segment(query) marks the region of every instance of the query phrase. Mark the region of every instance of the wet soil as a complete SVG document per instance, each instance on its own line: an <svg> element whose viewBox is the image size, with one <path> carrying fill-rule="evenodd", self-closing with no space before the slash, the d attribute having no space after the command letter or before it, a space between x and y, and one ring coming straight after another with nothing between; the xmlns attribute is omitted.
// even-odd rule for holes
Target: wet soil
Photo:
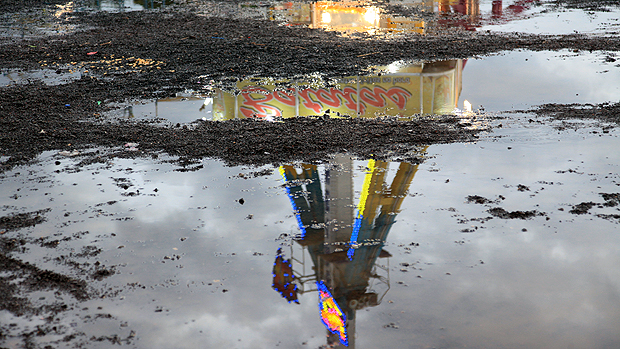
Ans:
<svg viewBox="0 0 620 349"><path fill-rule="evenodd" d="M608 123L612 125L617 125L620 121L620 103L602 103L600 104L545 104L537 107L532 110L525 112L533 112L541 116L550 116L559 120L597 120Z"/></svg>
<svg viewBox="0 0 620 349"><path fill-rule="evenodd" d="M267 132L251 137L255 152L239 152L246 144L229 139L234 145L217 149L210 143L247 126L250 131L257 126L241 123L204 124L192 130L130 122L105 124L96 119L114 102L169 96L187 89L200 90L211 80L232 82L253 76L284 77L301 76L319 71L327 78L362 74L367 67L385 65L398 60L430 60L467 57L520 48L534 50L619 50L620 41L615 38L575 35L553 36L457 32L449 35L413 35L391 40L369 39L365 37L345 38L333 32L281 26L274 22L201 17L187 12L158 11L121 13L78 13L62 19L82 29L72 34L25 40L10 38L1 38L0 67L25 69L50 68L58 73L80 67L87 71L80 80L65 85L48 86L35 82L26 85L2 88L0 104L0 147L2 155L12 157L3 167L31 158L43 150L57 149L64 150L96 145L119 146L126 142L139 142L143 151L164 151L187 156L217 156L233 163L262 163L275 161L316 160L325 154L343 149L362 155L371 140L389 145L415 145L464 140L462 132L454 132L455 120L447 122L453 127L446 128L445 120L438 123L426 121L425 125L431 132L418 132L407 137L384 137L379 139L377 134L389 134L401 127L409 129L421 126L414 124L368 122L383 128L383 132L368 132L358 126L362 121L334 121L329 125L340 129L332 132L293 132L286 144L278 145L274 132L280 132L280 124L261 125ZM320 130L325 125L323 120L296 126ZM219 137L206 137L215 128ZM315 149L324 149L317 157Z"/></svg>
<svg viewBox="0 0 620 349"><path fill-rule="evenodd" d="M591 37L575 34L558 36L480 33L459 31L435 35L407 35L393 39L371 39L361 34L355 37L342 37L333 32L281 26L274 22L251 20L231 20L203 17L184 11L169 11L115 13L85 12L66 15L61 20L81 28L75 33L35 39L0 38L0 67L24 69L48 68L60 72L78 68L86 70L80 80L57 86L46 86L39 82L3 88L0 98L0 152L11 158L1 166L5 169L32 158L43 150L71 150L91 146L119 147L128 142L140 143L142 153L162 151L187 157L216 156L232 163L260 164L270 162L299 160L314 161L325 155L346 149L356 154L388 154L395 148L472 139L453 117L444 117L439 122L425 121L422 129L404 136L386 136L400 129L418 129L423 124L367 121L331 121L327 132L324 120L287 122L287 129L296 129L287 140L277 136L282 126L274 123L263 125L245 122L207 123L188 129L134 122L104 123L99 117L114 102L170 96L187 89L200 91L210 81L236 81L255 76L292 78L320 71L325 78L347 76L364 73L369 66L382 66L398 60L429 60L463 58L515 49L544 50L566 49L596 51L617 51L620 47L620 39L607 37ZM266 132L251 135L251 148L236 132L253 131L257 126ZM368 153L368 144L379 144L379 140L389 148L382 151L376 146ZM614 114L614 105L599 109L605 116ZM550 106L549 113L564 110L559 106ZM371 126L383 128L382 132L368 131Z"/></svg>
<svg viewBox="0 0 620 349"><path fill-rule="evenodd" d="M479 130L471 130L456 116L426 117L413 121L349 119L330 119L322 116L271 123L251 120L216 122L205 121L186 125L165 126L151 122L109 120L101 116L116 102L166 97L187 89L199 91L212 80L233 82L255 76L292 78L320 71L327 78L364 74L369 66L387 65L397 60L431 60L465 58L518 49L537 50L620 51L619 37L592 37L578 34L552 35L501 34L458 31L440 35L406 35L393 39L372 39L362 34L352 37L342 37L333 32L288 27L265 21L209 18L178 10L151 12L109 13L81 13L66 15L59 20L78 26L79 30L71 34L26 39L0 38L0 69L30 69L51 68L59 73L79 67L88 71L80 80L56 86L36 82L0 88L0 173L32 160L43 151L55 150L81 156L83 163L104 162L113 157L156 157L163 153L179 157L178 164L187 172L201 167L196 160L206 157L223 159L226 163L257 165L298 161L319 162L336 153L346 153L366 158L395 159L419 162L415 150L427 144L474 141ZM13 255L33 245L53 248L58 242L6 234L44 221L45 211L0 216L0 295L0 310L6 310L16 316L46 314L50 325L22 334L27 347L28 338L54 332L53 315L68 310L64 302L33 304L20 295L35 290L51 290L82 301L98 295L86 281L111 276L113 271L97 264L79 263L72 257L78 276L64 275L21 261ZM565 105L549 104L533 110L540 115L561 118L593 118L616 123L620 114L618 104L590 105ZM65 2L26 0L0 3L0 12L7 13ZM536 211L507 211L500 207L487 210L495 218L526 219L546 214ZM585 202L574 207L570 213L585 214L596 205L618 205L618 194L603 194L604 203ZM580 2L570 1L570 7L600 9L599 1ZM484 197L472 196L467 200L480 204L493 203ZM0 326L0 340L10 332L10 324ZM94 247L83 252L86 257L97 253ZM121 340L104 338L112 343Z"/></svg>

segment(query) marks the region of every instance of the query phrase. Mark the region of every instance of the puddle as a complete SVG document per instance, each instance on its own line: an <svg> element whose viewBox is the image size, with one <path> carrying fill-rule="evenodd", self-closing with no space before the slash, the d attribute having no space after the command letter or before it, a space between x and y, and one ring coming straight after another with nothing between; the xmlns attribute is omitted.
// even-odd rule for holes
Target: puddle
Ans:
<svg viewBox="0 0 620 349"><path fill-rule="evenodd" d="M511 32L518 32L536 34L572 34L618 35L620 28L620 20L617 15L618 9L613 7L608 11L587 11L575 9L568 10L564 9L559 9L551 5L545 5L538 7L534 7L526 9L517 17L512 19L497 19L490 16L488 21L480 23L479 30L483 31L487 30L510 33Z"/></svg>
<svg viewBox="0 0 620 349"><path fill-rule="evenodd" d="M406 117L422 114L445 114L454 112L461 88L461 77L464 60L453 60L440 62L407 64L397 62L387 67L376 68L383 72L374 75L345 77L325 84L303 81L269 80L263 83L248 80L237 83L235 92L226 92L220 89L215 92L213 100L214 120L253 117L272 119L284 117L319 115L326 114L337 117L374 117L384 115Z"/></svg>
<svg viewBox="0 0 620 349"><path fill-rule="evenodd" d="M187 95L138 104L117 111L116 117L161 120L173 123L251 117L275 120L296 116L366 117L477 112L487 123L503 124L473 143L440 144L421 148L425 161L419 164L352 158L349 153L337 154L321 164L296 163L256 168L230 167L209 158L181 166L163 153L137 159L105 158L106 148L43 152L36 161L0 173L0 243L24 244L3 259L24 261L24 274L34 266L52 273L80 277L100 293L80 302L66 290L44 289L21 293L33 306L67 304L56 316L47 316L48 307L31 319L0 310L0 346L28 345L103 348L118 344L147 348L297 348L448 347L609 348L620 344L620 281L618 242L620 215L620 153L620 130L584 121L553 121L510 111L547 103L596 103L620 100L620 66L615 55L567 52L512 52L486 58L435 62L397 62L365 76L353 76L320 83L295 78L240 81L202 97ZM286 19L290 25L310 25L330 30L427 32L445 24L408 16L387 15L381 6L320 2L312 3L226 3L209 11L233 17L240 13ZM433 12L451 12L447 24L485 31L489 15L497 30L532 26L531 32L564 30L566 20L587 21L580 11L548 12L547 2L513 1L429 1L412 5ZM6 71L0 78L0 86L39 80L51 85L71 82L80 72L55 76L54 69L29 72ZM148 2L96 2L105 11L143 10ZM615 20L597 11L595 21L603 21L592 32L615 30ZM13 229L7 222L20 213L29 218L21 229ZM127 152L140 150L139 144L118 140ZM0 282L15 276L6 271L0 274ZM486 112L500 117L500 121L486 120ZM136 58L118 61L123 64L136 64ZM0 163L12 160L0 154Z"/></svg>
<svg viewBox="0 0 620 349"><path fill-rule="evenodd" d="M213 98L208 97L186 96L173 97L160 99L155 101L143 102L138 102L111 112L107 114L108 117L128 119L146 119L171 123L173 124L180 123L189 123L198 120L213 120Z"/></svg>
<svg viewBox="0 0 620 349"><path fill-rule="evenodd" d="M121 12L136 11L154 9L163 9L172 5L173 0L79 0L77 1L67 1L63 4L41 4L49 6L38 8L27 8L21 12L7 13L0 14L0 37L27 38L43 37L61 34L69 34L78 29L75 25L66 23L66 18L77 12L92 11Z"/></svg>
<svg viewBox="0 0 620 349"><path fill-rule="evenodd" d="M79 4L78 10L99 10L109 12L113 12L136 11L152 9L158 9L165 8L174 4L173 0L84 0L76 2Z"/></svg>
<svg viewBox="0 0 620 349"><path fill-rule="evenodd" d="M257 79L240 81L227 88L208 87L210 98L180 97L133 105L109 115L128 118L160 118L175 123L191 122L199 119L214 120L225 120L251 117L269 120L299 116L360 117L395 116L404 119L429 114L462 114L469 111L482 113L526 109L549 103L602 103L620 100L620 85L609 82L620 81L620 66L611 55L568 52L545 52L515 51L485 58L417 63L396 62L388 66L374 68L375 74L364 76L353 76L330 81L295 79Z"/></svg>
<svg viewBox="0 0 620 349"><path fill-rule="evenodd" d="M30 238L47 238L56 248L27 243L28 253L15 256L57 272L71 273L71 264L60 263L58 257L95 246L98 250L87 257L71 257L77 262L98 263L115 273L91 284L109 290L107 296L83 302L54 322L59 335L36 339L44 344L74 334L95 347L108 347L110 338L148 348L248 347L345 347L418 347L467 346L564 348L576 344L618 342L619 285L617 243L618 207L611 198L619 191L618 155L606 151L620 146L617 130L602 135L585 126L577 131L558 131L552 127L524 122L531 116L512 115L513 121L476 143L436 145L424 149L429 160L419 165L352 159L345 154L337 155L325 165L297 164L258 168L228 167L210 159L194 164L192 172L168 163L166 159L116 159L108 163L75 167L80 157L44 152L39 163L5 172L0 179L2 216L40 210L44 220L7 236L23 233ZM499 212L533 212L530 219L505 219L493 214ZM595 202L583 215L570 212L582 202ZM0 313L1 323L26 326L5 313ZM39 303L54 300L49 294L35 292Z"/></svg>
<svg viewBox="0 0 620 349"><path fill-rule="evenodd" d="M18 84L26 84L32 82L39 81L51 86L65 84L82 78L83 72L79 70L74 70L60 69L56 70L48 69L44 69L28 71L13 69L9 69L7 70L3 70L0 74L0 86L8 86Z"/></svg>
<svg viewBox="0 0 620 349"><path fill-rule="evenodd" d="M469 100L475 106L483 106L486 110L497 111L528 108L547 103L600 103L620 100L620 61L608 55L564 51L558 52L518 52L514 51L495 56L468 60L463 72L463 88L462 97Z"/></svg>
<svg viewBox="0 0 620 349"><path fill-rule="evenodd" d="M349 34L362 32L372 35L378 35L404 33L434 33L456 28L471 31L479 30L484 31L521 32L541 34L559 34L574 33L578 27L580 33L617 34L620 25L613 6L598 8L598 11L577 9L568 10L550 1L511 1L483 0L477 1L438 0L434 1L402 1L386 4L378 2L347 1L289 2L284 3L254 2L248 1L237 4L222 2L203 1L195 3L201 14L230 18L251 18L278 21L290 26L301 25Z"/></svg>

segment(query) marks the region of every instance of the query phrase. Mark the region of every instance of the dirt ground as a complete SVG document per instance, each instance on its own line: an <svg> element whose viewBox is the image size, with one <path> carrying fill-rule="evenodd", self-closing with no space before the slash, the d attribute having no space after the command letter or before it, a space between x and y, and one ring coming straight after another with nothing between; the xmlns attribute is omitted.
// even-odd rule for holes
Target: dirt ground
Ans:
<svg viewBox="0 0 620 349"><path fill-rule="evenodd" d="M88 66L88 73L81 79L65 85L47 86L39 82L2 89L0 97L0 152L10 158L0 164L3 170L30 159L45 150L72 150L94 145L113 147L129 142L139 142L143 153L162 151L186 157L219 157L231 163L261 164L268 162L320 159L324 155L344 149L360 155L367 151L369 143L386 144L389 149L383 152L373 147L368 154L387 154L395 145L406 146L465 140L474 136L449 117L443 117L440 121L408 124L376 121L334 121L327 132L323 120L289 121L286 128L293 131L284 146L278 148L277 141L284 141L268 131L250 140L256 147L247 147L248 138L239 139L239 131L251 131L258 127L279 131L281 124L258 125L252 122L206 123L190 128L165 128L145 122L110 122L97 118L115 102L166 97L187 89L201 91L207 81L235 81L250 77L284 77L301 76L321 71L325 78L348 76L364 73L365 67L386 65L397 60L432 60L465 58L516 49L541 50L616 51L620 50L620 40L613 37L591 37L583 35L514 35L457 31L435 35L406 35L396 40L369 39L362 34L349 39L327 31L281 26L274 22L250 20L230 20L194 15L187 8L183 11L171 9L165 11L116 13L86 12L64 15L60 20L81 29L72 34L29 39L1 38L0 67L21 69L50 68L61 73L77 66ZM390 136L401 127L420 130L398 138ZM356 123L368 123L383 128L382 133L368 127L358 128ZM606 105L597 110L615 112L617 105ZM15 10L16 4L3 4L3 11ZM315 136L310 139L302 129L312 128ZM226 146L212 147L210 142L225 142ZM276 153L264 154L267 148L278 149Z"/></svg>
<svg viewBox="0 0 620 349"><path fill-rule="evenodd" d="M190 9L169 8L165 10L117 13L89 12L64 14L59 20L63 25L73 25L79 29L73 33L31 38L0 37L0 70L50 68L62 73L75 66L88 66L88 75L70 83L52 86L37 82L0 88L0 173L33 161L42 151L80 151L85 164L104 161L112 157L155 157L163 152L178 157L178 164L191 171L198 158L219 158L230 164L258 165L296 161L320 162L333 153L346 152L362 157L392 158L418 161L412 153L418 146L475 140L479 130L469 130L457 116L427 117L412 121L349 119L331 119L320 116L274 123L250 120L219 122L206 121L183 126L164 126L146 121L109 120L101 117L114 103L171 96L188 89L201 91L208 81L234 81L252 77L292 77L321 72L328 78L363 74L367 66L388 64L397 60L432 60L467 58L511 50L560 50L620 52L619 36L501 34L484 32L452 31L438 35L404 35L397 39L370 38L365 35L342 37L333 32L283 26L267 21L212 18L193 14ZM12 254L30 244L52 247L55 242L5 234L36 224L45 217L45 211L0 217L0 268L7 276L0 277L0 308L17 316L59 313L66 310L66 304L38 306L29 303L20 293L40 289L53 289L69 294L78 301L102 295L88 287L88 280L109 276L112 272L98 265L81 265L82 278L74 278L48 271L14 258ZM616 123L620 115L620 104L591 105L545 105L533 111L541 115L563 118L594 118ZM23 1L0 2L0 13L33 11L65 1ZM23 334L24 347L36 347L29 338L55 331L51 326ZM598 9L602 1L569 1L567 6L584 9ZM12 331L9 324L1 324L0 340ZM140 144L138 151L129 151L122 145L133 142ZM81 253L97 254L95 246Z"/></svg>

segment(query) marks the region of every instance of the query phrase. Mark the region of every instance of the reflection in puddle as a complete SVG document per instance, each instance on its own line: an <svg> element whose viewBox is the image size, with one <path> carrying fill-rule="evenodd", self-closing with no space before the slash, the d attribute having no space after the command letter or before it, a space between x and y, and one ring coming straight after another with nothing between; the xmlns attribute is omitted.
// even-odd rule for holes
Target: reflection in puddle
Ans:
<svg viewBox="0 0 620 349"><path fill-rule="evenodd" d="M60 69L56 70L48 69L32 70L28 71L13 69L5 70L0 74L0 86L8 86L16 84L25 84L36 81L40 81L49 86L65 84L82 78L83 71L77 70Z"/></svg>
<svg viewBox="0 0 620 349"><path fill-rule="evenodd" d="M494 112L534 107L546 103L603 103L620 99L620 86L608 81L620 81L620 69L612 56L569 52L519 52L515 51L481 59L455 60L420 63L397 62L383 67L375 67L381 74L347 77L326 82L319 80L252 79L234 83L233 88L213 89L208 98L182 96L134 105L114 114L126 117L166 119L174 123L185 123L200 119L219 120L254 118L270 120L300 116L358 117L394 116L404 119L426 114L462 114L469 112Z"/></svg>
<svg viewBox="0 0 620 349"><path fill-rule="evenodd" d="M367 163L362 189L357 205L354 204L353 160L348 156L338 155L332 160L324 181L320 180L317 165L303 164L300 173L290 164L279 168L298 223L300 237L294 241L307 250L311 258L313 275L297 275L300 294L315 291L319 293L319 307L322 320L329 332L327 343L330 347L338 347L337 343L355 348L356 311L378 305L389 288L389 271L383 266L376 265L377 259L391 257L390 253L383 249L390 231L419 166L402 162L389 187L386 182L389 163L372 160ZM377 282L385 285L383 295L376 294ZM286 277L276 273L273 279L280 278ZM313 287L308 288L307 282L312 282ZM296 269L292 264L289 273ZM279 253L275 264L281 257ZM371 278L374 282L370 289ZM320 188L323 181L325 188ZM285 269L279 269L283 274Z"/></svg>
<svg viewBox="0 0 620 349"><path fill-rule="evenodd" d="M481 104L488 111L500 111L534 107L546 103L602 103L620 100L620 84L610 82L620 81L620 66L608 53L602 54L565 51L556 52L542 52L516 51L479 59L469 59L463 73L463 94L477 109Z"/></svg>
<svg viewBox="0 0 620 349"><path fill-rule="evenodd" d="M509 31L539 33L573 33L577 26L581 32L603 32L611 30L617 31L619 23L615 14L604 11L594 13L580 10L565 10L554 5L539 1L529 0L412 0L388 3L361 1L318 1L314 2L300 1L269 4L270 3L248 1L237 4L207 1L197 4L200 12L207 15L231 18L251 18L276 21L291 26L301 25L349 34L363 32L369 34L406 33L432 33L441 32L451 28L473 31L478 30Z"/></svg>
<svg viewBox="0 0 620 349"><path fill-rule="evenodd" d="M58 340L77 332L100 338L132 336L135 346L148 348L255 347L318 348L327 344L336 347L445 347L447 342L456 347L529 347L564 348L578 342L581 348L600 339L607 343L618 342L618 265L617 242L618 208L609 198L617 198L619 154L607 151L618 147L618 132L593 133L589 127L569 132L527 121L532 115L524 115L521 124L512 122L494 131L498 138L482 139L475 144L449 144L432 146L425 150L433 157L423 164L351 160L345 153L334 157L329 164L294 164L256 169L229 167L207 159L198 171L180 172L163 155L158 159L113 159L107 163L76 166L80 158L43 153L40 163L9 170L0 177L2 215L45 210L45 218L37 225L3 234L8 237L41 238L59 242L54 249L27 243L28 251L11 256L72 275L72 265L58 262L70 258L81 264L99 263L116 272L100 281L88 280L94 287L110 288L114 293L79 304L53 324L58 327ZM510 212L535 210L543 215L525 219L506 219L490 215L494 208ZM27 295L37 302L52 302L59 296L51 293ZM598 203L583 214L570 213L574 206L587 202ZM90 245L97 252L88 257L67 257L73 251L82 251ZM0 311L0 323L23 323ZM36 337L39 342L56 340Z"/></svg>
<svg viewBox="0 0 620 349"><path fill-rule="evenodd" d="M174 0L86 0L81 3L84 9L94 9L113 12L134 11L148 9L164 8L173 4Z"/></svg>
<svg viewBox="0 0 620 349"><path fill-rule="evenodd" d="M188 96L173 97L158 99L153 102L136 103L125 107L121 110L110 112L108 116L130 119L151 119L157 121L166 121L174 124L179 123L187 123L199 120L213 120L212 112L213 108L213 99L208 97Z"/></svg>
<svg viewBox="0 0 620 349"><path fill-rule="evenodd" d="M270 81L259 85L250 80L237 83L239 95L217 90L214 96L214 120L254 117L270 119L327 114L338 117L375 117L381 115L405 117L422 114L446 114L454 112L461 90L461 78L465 60L452 60L439 62L414 64L395 63L383 69L388 73L379 75L348 77L337 80L334 87L312 87L312 84L300 82L284 88L277 85L287 85L287 81Z"/></svg>
<svg viewBox="0 0 620 349"><path fill-rule="evenodd" d="M334 31L347 35L358 33L374 35L388 35L402 33L415 33L422 34L439 33L454 29L514 32L564 34L578 32L582 33L617 34L620 24L613 7L609 8L601 7L601 11L567 10L555 3L527 0L411 0L387 3L368 1L319 1L269 2L251 1L237 2L204 0L190 3L192 10L202 15L233 19L246 18L275 21L290 26L305 26ZM30 36L72 32L74 27L55 20L73 12L98 10L113 12L134 11L172 7L185 8L185 3L176 4L173 0L85 0L68 2L63 5L57 5L53 13L23 14L2 18L7 24L0 32L2 36Z"/></svg>

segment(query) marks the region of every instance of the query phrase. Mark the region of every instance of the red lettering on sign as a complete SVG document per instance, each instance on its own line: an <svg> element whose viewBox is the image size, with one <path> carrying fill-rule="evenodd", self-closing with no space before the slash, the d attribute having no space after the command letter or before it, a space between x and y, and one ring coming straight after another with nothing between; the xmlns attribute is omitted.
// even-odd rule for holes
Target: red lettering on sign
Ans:
<svg viewBox="0 0 620 349"><path fill-rule="evenodd" d="M316 91L316 95L319 101L328 106L332 107L337 108L342 106L342 102L344 102L346 107L354 111L357 109L357 103L353 98L357 93L357 91L351 87L346 87L342 90L332 88L328 91L324 89L320 89Z"/></svg>
<svg viewBox="0 0 620 349"><path fill-rule="evenodd" d="M341 90L334 88L317 90L310 88L299 91L299 104L319 115L326 108L340 108L344 106L353 112L364 114L368 106L379 108L385 107L390 103L394 103L401 111L405 108L408 100L412 96L410 92L401 87L393 86L387 89L379 86L360 88L359 95L355 88L348 86ZM243 100L240 107L240 112L246 117L282 117L282 110L269 103L276 101L286 106L292 107L296 105L297 99L294 88L283 91L273 91L259 87L247 87L241 93ZM358 111L357 97L360 100Z"/></svg>
<svg viewBox="0 0 620 349"><path fill-rule="evenodd" d="M387 90L380 86L375 86L372 91L367 87L363 87L360 91L360 100L364 103L378 108L387 106L387 100L388 100L396 104L399 109L404 109L408 100L411 96L411 93L400 87L391 87Z"/></svg>
<svg viewBox="0 0 620 349"><path fill-rule="evenodd" d="M275 98L275 99L284 104L290 106L295 106L296 100L295 94L295 90L293 89L288 89L287 92L281 91L274 91L273 94Z"/></svg>
<svg viewBox="0 0 620 349"><path fill-rule="evenodd" d="M382 89L379 87L375 87L373 92L367 87L363 87L360 91L359 96L360 100L366 104L376 107L384 107L386 103L380 93L382 91L377 91L377 89Z"/></svg>
<svg viewBox="0 0 620 349"><path fill-rule="evenodd" d="M312 89L305 89L298 92L301 99L301 104L307 108L312 109L315 113L319 114L321 112L322 108L321 104L320 104L316 102L310 97L310 93L314 94L316 97L316 93L317 92Z"/></svg>
<svg viewBox="0 0 620 349"><path fill-rule="evenodd" d="M357 103L355 99L357 93L356 89L350 87L346 87L342 90L331 88L329 91L325 89L320 89L316 90L312 89L305 89L300 91L301 103L306 108L311 109L317 114L321 112L324 106L335 108L340 108L343 104L350 110L355 112L357 109Z"/></svg>
<svg viewBox="0 0 620 349"><path fill-rule="evenodd" d="M401 110L405 108L407 101L412 96L410 92L400 87L392 87L386 91L386 96L397 105L397 107Z"/></svg>
<svg viewBox="0 0 620 349"><path fill-rule="evenodd" d="M266 104L267 103L274 99L273 94L267 89L255 87L251 87L243 90L241 93L243 100L239 109L242 114L246 117L265 117L269 116L278 117L282 116L282 112L279 108ZM257 94L263 96L256 98L252 97L251 94Z"/></svg>

